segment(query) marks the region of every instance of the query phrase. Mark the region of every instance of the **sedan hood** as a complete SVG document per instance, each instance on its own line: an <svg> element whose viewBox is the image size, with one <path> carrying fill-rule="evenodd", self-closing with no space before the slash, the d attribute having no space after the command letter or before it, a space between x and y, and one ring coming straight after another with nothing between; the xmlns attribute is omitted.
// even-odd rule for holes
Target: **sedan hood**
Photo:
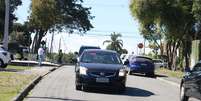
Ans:
<svg viewBox="0 0 201 101"><path fill-rule="evenodd" d="M90 63L80 63L80 66L85 67L90 71L95 71L99 70L104 71L117 71L124 67L122 64L104 64Z"/></svg>

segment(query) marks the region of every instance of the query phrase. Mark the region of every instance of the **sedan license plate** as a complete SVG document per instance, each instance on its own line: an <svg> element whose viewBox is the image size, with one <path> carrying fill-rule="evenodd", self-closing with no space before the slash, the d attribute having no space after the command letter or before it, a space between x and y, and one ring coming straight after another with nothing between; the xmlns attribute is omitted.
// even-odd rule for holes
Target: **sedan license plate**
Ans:
<svg viewBox="0 0 201 101"><path fill-rule="evenodd" d="M101 83L109 83L109 79L107 78L96 78L96 82Z"/></svg>

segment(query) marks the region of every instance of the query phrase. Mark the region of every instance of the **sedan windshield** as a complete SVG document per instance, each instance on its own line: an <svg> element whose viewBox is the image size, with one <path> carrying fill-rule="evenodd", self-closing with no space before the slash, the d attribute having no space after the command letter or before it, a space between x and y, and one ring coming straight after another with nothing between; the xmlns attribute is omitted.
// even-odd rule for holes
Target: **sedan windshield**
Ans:
<svg viewBox="0 0 201 101"><path fill-rule="evenodd" d="M121 64L121 62L117 54L109 52L86 52L82 55L81 60L81 62L86 63L94 63L109 64Z"/></svg>

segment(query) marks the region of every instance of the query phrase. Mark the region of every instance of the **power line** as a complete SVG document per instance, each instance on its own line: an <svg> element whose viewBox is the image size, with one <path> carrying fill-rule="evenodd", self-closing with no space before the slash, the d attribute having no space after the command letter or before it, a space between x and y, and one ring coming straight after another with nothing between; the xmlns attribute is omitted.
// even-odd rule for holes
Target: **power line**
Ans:
<svg viewBox="0 0 201 101"><path fill-rule="evenodd" d="M127 7L127 5L117 4L118 5L112 4L101 4L93 3L95 4L91 3L84 3L84 5L90 6L94 6L98 7L96 6L107 7L118 7L123 8Z"/></svg>
<svg viewBox="0 0 201 101"><path fill-rule="evenodd" d="M114 31L110 30L109 32L109 30L107 31L101 30L103 31L99 30L92 30L88 32L92 32L105 33L109 33L114 32L121 33L134 34L137 32L132 32L120 31Z"/></svg>
<svg viewBox="0 0 201 101"><path fill-rule="evenodd" d="M99 34L89 33L85 33L87 34L83 34L83 36L92 37L110 37L112 35L104 34ZM139 36L129 35L122 35L122 38L143 38Z"/></svg>

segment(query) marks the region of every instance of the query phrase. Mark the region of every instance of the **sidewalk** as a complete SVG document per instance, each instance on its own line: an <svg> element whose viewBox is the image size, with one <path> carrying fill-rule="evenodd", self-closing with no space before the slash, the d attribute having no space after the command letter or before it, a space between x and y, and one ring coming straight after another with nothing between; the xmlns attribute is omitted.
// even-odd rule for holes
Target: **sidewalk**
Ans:
<svg viewBox="0 0 201 101"><path fill-rule="evenodd" d="M157 79L170 84L175 86L180 87L181 79L179 78L171 77L164 75L162 76L157 76L156 79ZM157 74L160 75L162 74Z"/></svg>
<svg viewBox="0 0 201 101"><path fill-rule="evenodd" d="M59 67L48 66L44 66L38 67L40 66L34 66L36 67L32 67L32 69L26 70L19 73L24 73L35 74L39 76L45 75L46 74L54 69L58 68Z"/></svg>
<svg viewBox="0 0 201 101"><path fill-rule="evenodd" d="M26 95L31 91L29 90L32 90L37 83L45 76L58 68L60 67L53 66L55 67L51 66L40 66L42 67L37 66L36 67L32 67L32 69L19 72L20 73L34 74L38 76L32 81L32 82L22 89L22 91L20 91L18 95L14 98L13 97L13 101L22 101Z"/></svg>
<svg viewBox="0 0 201 101"><path fill-rule="evenodd" d="M10 64L12 65L23 66L38 66L38 62L36 61L31 61L17 60L12 60ZM59 66L61 65L57 64L49 62L42 62L42 66Z"/></svg>

